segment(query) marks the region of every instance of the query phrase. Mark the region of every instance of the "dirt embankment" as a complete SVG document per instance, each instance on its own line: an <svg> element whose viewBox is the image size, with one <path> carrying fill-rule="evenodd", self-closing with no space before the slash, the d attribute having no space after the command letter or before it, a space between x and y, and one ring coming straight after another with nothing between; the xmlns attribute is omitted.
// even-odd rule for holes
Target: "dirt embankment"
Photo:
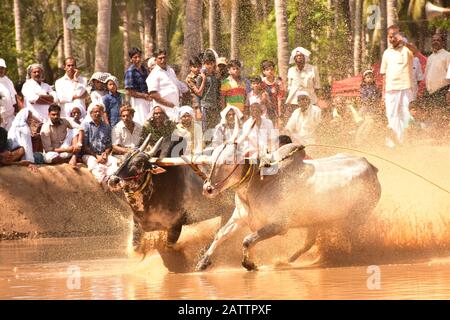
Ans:
<svg viewBox="0 0 450 320"><path fill-rule="evenodd" d="M13 166L0 168L0 239L13 239L28 236L76 236L121 234L127 230L127 221L132 213L126 203L112 193L103 191L85 167L77 171L66 165L57 166L41 166L36 173L24 167Z"/></svg>

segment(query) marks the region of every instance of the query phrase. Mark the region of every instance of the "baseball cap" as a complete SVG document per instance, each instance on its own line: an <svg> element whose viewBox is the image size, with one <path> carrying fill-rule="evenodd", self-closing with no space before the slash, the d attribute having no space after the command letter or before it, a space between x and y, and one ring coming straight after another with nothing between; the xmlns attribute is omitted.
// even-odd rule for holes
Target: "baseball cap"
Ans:
<svg viewBox="0 0 450 320"><path fill-rule="evenodd" d="M217 61L217 65L224 64L224 65L228 65L228 62L226 57L219 57Z"/></svg>

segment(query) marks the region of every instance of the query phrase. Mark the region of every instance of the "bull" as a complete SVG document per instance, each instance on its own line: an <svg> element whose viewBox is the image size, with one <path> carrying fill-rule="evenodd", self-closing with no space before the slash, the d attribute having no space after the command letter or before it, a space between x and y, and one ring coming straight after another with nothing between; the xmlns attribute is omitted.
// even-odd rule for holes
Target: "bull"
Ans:
<svg viewBox="0 0 450 320"><path fill-rule="evenodd" d="M233 203L231 194L219 198L212 201L206 201L202 194L202 188L204 180L204 175L196 166L191 164L191 168L186 165L186 159L179 157L166 158L175 152L181 142L181 138L175 141L171 137L161 138L149 152L145 152L150 140L150 134L138 149L127 155L122 164L114 174L110 177L108 182L110 189L116 191L123 190L125 197L133 212L134 227L133 234L133 246L136 251L139 247L144 232L159 231L167 231L166 247L172 248L180 237L183 225L191 224L219 216L223 213L226 217L225 222L229 218Z"/></svg>
<svg viewBox="0 0 450 320"><path fill-rule="evenodd" d="M289 144L280 148L274 153L272 162L266 164L266 168L250 161L237 143L222 144L215 149L211 157L212 169L203 186L203 193L209 198L214 198L229 189L235 189L235 207L230 219L216 234L213 242L198 263L196 270L205 270L211 263L211 257L219 245L247 223L252 232L243 240L243 254L242 265L248 270L257 270L257 266L252 260L252 249L259 242L278 235L283 235L291 228L307 228L305 244L287 260L292 263L314 245L319 229L329 227L332 223L341 222L353 227L364 222L369 214L377 204L381 195L381 188L377 175L377 169L364 158L346 154L339 154L331 157L314 160L304 160L305 155L304 146ZM260 176L263 169L272 169L276 165L276 174Z"/></svg>

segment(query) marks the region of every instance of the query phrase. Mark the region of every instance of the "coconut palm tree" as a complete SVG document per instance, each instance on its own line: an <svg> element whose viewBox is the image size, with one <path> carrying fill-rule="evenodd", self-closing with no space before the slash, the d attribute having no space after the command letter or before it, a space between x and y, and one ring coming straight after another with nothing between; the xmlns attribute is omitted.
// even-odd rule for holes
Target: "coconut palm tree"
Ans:
<svg viewBox="0 0 450 320"><path fill-rule="evenodd" d="M388 0L386 1L387 13L387 26L396 25L398 24L398 19L397 4L397 0Z"/></svg>
<svg viewBox="0 0 450 320"><path fill-rule="evenodd" d="M202 0L185 0L185 10L184 33L183 58L183 63L181 73L182 78L188 75L189 64L188 62L191 57L198 56L201 50L202 44L199 35L202 31Z"/></svg>
<svg viewBox="0 0 450 320"><path fill-rule="evenodd" d="M18 69L19 81L23 81L25 78L25 73L24 64L22 56L23 52L22 29L21 22L20 5L19 0L14 0L13 7L14 5L14 10L15 32L15 39L17 55L17 61Z"/></svg>
<svg viewBox="0 0 450 320"><path fill-rule="evenodd" d="M171 8L170 1L168 0L157 0L156 15L156 25L157 43L157 47L167 49L168 47L168 30L169 16L169 12Z"/></svg>
<svg viewBox="0 0 450 320"><path fill-rule="evenodd" d="M239 46L238 48L239 42L239 25L238 21L239 11L239 1L237 0L232 0L231 3L231 36L230 51L230 55L231 59L238 59L239 55Z"/></svg>
<svg viewBox="0 0 450 320"><path fill-rule="evenodd" d="M112 0L98 0L98 18L96 42L95 59L95 71L101 71L106 72L108 69L110 40L111 18Z"/></svg>
<svg viewBox="0 0 450 320"><path fill-rule="evenodd" d="M361 58L361 27L362 5L362 0L355 0L354 21L354 38L353 36L354 44L354 48L353 52L354 56L354 74L356 75L360 72Z"/></svg>
<svg viewBox="0 0 450 320"><path fill-rule="evenodd" d="M123 54L124 70L125 72L128 68L129 62L130 60L128 54L130 48L129 43L129 23L127 6L127 2L124 0L119 3L119 10L122 22L123 42Z"/></svg>
<svg viewBox="0 0 450 320"><path fill-rule="evenodd" d="M220 18L219 13L219 1L217 0L209 0L209 11L208 15L209 35L209 47L217 51L219 46L218 34Z"/></svg>
<svg viewBox="0 0 450 320"><path fill-rule="evenodd" d="M283 79L287 79L287 75L289 58L288 30L287 7L287 0L275 0L274 4L275 10L276 22L277 40L278 50L277 48L278 66L280 75Z"/></svg>
<svg viewBox="0 0 450 320"><path fill-rule="evenodd" d="M156 32L156 0L146 0L144 4L144 48L145 56L149 57L153 54Z"/></svg>
<svg viewBox="0 0 450 320"><path fill-rule="evenodd" d="M61 0L61 7L63 20L63 24L64 44L64 57L68 57L72 56L72 46L71 31L68 24L67 2L67 1L68 0Z"/></svg>

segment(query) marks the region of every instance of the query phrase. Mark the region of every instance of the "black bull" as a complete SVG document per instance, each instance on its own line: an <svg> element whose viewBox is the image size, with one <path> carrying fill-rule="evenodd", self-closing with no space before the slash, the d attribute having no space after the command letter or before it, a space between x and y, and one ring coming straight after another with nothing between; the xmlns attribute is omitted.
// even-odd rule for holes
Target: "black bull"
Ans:
<svg viewBox="0 0 450 320"><path fill-rule="evenodd" d="M109 180L109 187L114 190L122 189L134 215L133 245L135 250L139 250L143 232L158 231L167 231L167 246L172 247L180 237L182 226L210 219L222 215L222 221L226 222L231 215L234 205L234 199L232 193L225 194L217 199L207 199L202 195L203 179L188 166L171 166L157 165L150 160L155 156L162 158L177 156L171 153L181 143L181 139L173 142L170 136L159 141L149 153L144 152L147 143L145 142L141 148L128 155L121 166Z"/></svg>

